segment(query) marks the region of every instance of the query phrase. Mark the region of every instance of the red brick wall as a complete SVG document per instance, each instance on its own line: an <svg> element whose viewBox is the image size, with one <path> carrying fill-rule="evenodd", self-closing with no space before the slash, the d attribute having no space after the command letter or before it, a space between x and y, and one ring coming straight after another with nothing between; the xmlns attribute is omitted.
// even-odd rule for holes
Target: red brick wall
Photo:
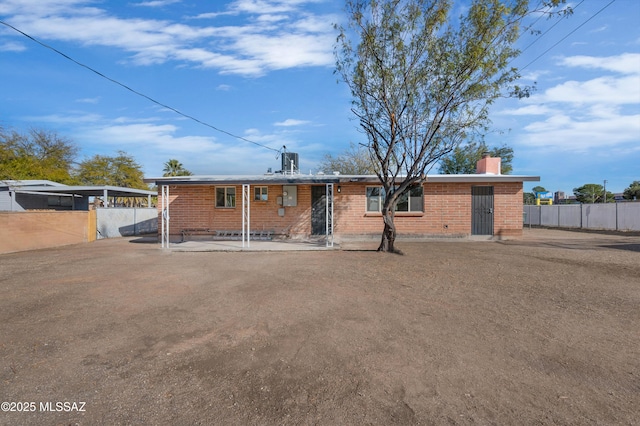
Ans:
<svg viewBox="0 0 640 426"><path fill-rule="evenodd" d="M522 234L522 183L425 183L424 188L424 213L396 213L395 221L398 234L458 236L471 234L471 186L494 186L494 236L518 236ZM381 215L365 212L365 185L360 184L341 185L341 192L335 194L335 206L336 234L378 234L382 232L383 226Z"/></svg>
<svg viewBox="0 0 640 426"><path fill-rule="evenodd" d="M447 235L452 236L469 235L471 231L471 186L494 186L494 236L511 237L522 235L522 183L427 183L424 187L424 212L396 214L396 224L399 235ZM242 226L242 185L236 185L236 208L215 208L215 186L211 185L170 186L170 233L178 236L183 228L207 228L215 230L240 230ZM278 216L277 198L282 196L282 185L268 185L268 201L253 201L253 187L251 187L251 198L250 221L252 230L273 230L278 234L297 236L308 236L311 232L311 185L299 185L297 191L297 207L285 207L285 216ZM381 233L384 225L380 214L366 212L366 187L371 185L359 183L340 184L341 193L334 191L334 227L336 236L345 235L376 235Z"/></svg>
<svg viewBox="0 0 640 426"><path fill-rule="evenodd" d="M171 186L169 190L170 231L172 235L179 235L182 229L191 228L208 228L214 230L242 230L242 185L233 185L236 189L236 208L216 208L215 203L215 186L211 185L203 186L189 185L187 186ZM278 209L283 207L277 204L277 198L282 196L282 185L263 185L268 187L268 201L253 201L254 186L251 186L250 221L252 230L274 230L277 234L296 235L306 235L310 233L311 192L310 185L299 185L297 191L297 206L291 207L284 207L286 213L282 217L278 215Z"/></svg>

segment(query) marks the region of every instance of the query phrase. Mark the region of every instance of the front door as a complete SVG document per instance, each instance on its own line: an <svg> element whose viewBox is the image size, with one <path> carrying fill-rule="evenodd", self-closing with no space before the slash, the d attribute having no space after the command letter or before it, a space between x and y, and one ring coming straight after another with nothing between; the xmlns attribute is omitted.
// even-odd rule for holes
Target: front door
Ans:
<svg viewBox="0 0 640 426"><path fill-rule="evenodd" d="M312 193L311 202L311 219L312 235L326 235L326 186L311 186Z"/></svg>
<svg viewBox="0 0 640 426"><path fill-rule="evenodd" d="M494 202L493 198L494 192L494 187L490 186L472 186L472 235L493 235L493 208Z"/></svg>

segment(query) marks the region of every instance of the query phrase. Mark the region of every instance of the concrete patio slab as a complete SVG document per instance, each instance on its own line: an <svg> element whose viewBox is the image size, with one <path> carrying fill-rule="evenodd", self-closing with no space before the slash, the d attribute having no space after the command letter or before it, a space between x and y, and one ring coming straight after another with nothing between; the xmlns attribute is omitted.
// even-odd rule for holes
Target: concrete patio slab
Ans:
<svg viewBox="0 0 640 426"><path fill-rule="evenodd" d="M193 241L178 242L170 244L169 250L181 252L195 252L238 251L309 251L332 250L340 249L339 245L334 243L333 247L327 247L325 241L280 240L264 241L250 241L247 247L246 241L244 248L242 241L232 240L219 240L215 241L207 240L197 240Z"/></svg>

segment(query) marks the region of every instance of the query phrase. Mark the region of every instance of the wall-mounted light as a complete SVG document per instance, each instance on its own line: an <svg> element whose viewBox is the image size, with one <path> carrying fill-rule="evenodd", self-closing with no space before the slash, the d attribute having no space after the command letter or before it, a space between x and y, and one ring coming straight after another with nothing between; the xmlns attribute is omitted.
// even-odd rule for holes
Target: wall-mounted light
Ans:
<svg viewBox="0 0 640 426"><path fill-rule="evenodd" d="M337 186L337 192L340 193L341 193L341 186Z"/></svg>

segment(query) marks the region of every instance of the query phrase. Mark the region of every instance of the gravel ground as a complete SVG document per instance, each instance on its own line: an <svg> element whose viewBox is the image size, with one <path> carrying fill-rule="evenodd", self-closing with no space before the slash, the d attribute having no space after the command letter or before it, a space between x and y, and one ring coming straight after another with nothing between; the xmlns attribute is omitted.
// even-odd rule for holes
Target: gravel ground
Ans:
<svg viewBox="0 0 640 426"><path fill-rule="evenodd" d="M640 424L640 236L527 229L522 240L497 242L459 241L397 242L404 256L371 252L376 243L344 244L349 250L294 252L168 252L137 238L102 240L90 244L0 255L0 402L0 425L189 424L290 425L307 424L573 424Z"/></svg>

